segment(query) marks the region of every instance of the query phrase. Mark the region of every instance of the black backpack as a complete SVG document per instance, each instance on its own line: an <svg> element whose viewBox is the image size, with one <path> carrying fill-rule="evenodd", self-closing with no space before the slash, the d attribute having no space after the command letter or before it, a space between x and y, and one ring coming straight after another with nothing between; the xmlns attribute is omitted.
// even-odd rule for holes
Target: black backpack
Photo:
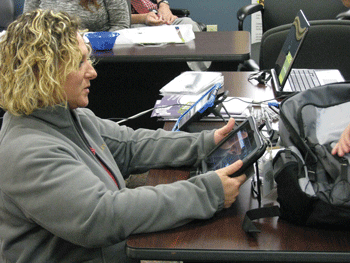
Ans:
<svg viewBox="0 0 350 263"><path fill-rule="evenodd" d="M245 232L259 232L251 221L258 218L279 215L281 219L300 225L317 227L350 228L350 176L349 167L350 153L342 158L331 155L331 150L343 131L350 123L350 83L336 83L314 88L294 95L284 100L280 105L280 114L279 129L281 150L277 153L272 162L274 179L277 184L277 190L279 207L272 207L248 210L243 226Z"/></svg>

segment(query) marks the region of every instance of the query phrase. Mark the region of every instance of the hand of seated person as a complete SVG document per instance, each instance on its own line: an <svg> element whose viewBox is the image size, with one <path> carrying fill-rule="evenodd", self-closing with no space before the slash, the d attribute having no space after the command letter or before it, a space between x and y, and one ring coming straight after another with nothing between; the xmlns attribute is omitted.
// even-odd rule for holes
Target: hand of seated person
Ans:
<svg viewBox="0 0 350 263"><path fill-rule="evenodd" d="M235 120L232 118L230 118L226 125L219 129L215 131L214 135L214 139L216 145L217 144L232 131L235 124Z"/></svg>
<svg viewBox="0 0 350 263"><path fill-rule="evenodd" d="M240 186L246 181L246 176L245 174L239 175L241 176L231 178L229 176L237 171L241 168L243 164L242 160L239 160L234 163L226 167L225 167L215 171L219 176L221 180L223 186L225 197L224 208L229 208L235 202L238 195Z"/></svg>
<svg viewBox="0 0 350 263"><path fill-rule="evenodd" d="M175 19L179 18L178 17L173 15L168 5L166 4L161 4L158 10L158 15L162 18L165 23L169 25L173 23Z"/></svg>
<svg viewBox="0 0 350 263"><path fill-rule="evenodd" d="M222 182L224 190L225 196L225 200L224 207L229 208L235 201L239 193L239 187L245 182L246 178L245 174L232 178L228 176L233 174L241 168L243 163L240 159L234 163L224 168L217 170L216 171L220 178ZM235 123L235 119L231 118L226 125L219 129L215 131L214 136L214 140L216 144L217 144L232 131Z"/></svg>
<svg viewBox="0 0 350 263"><path fill-rule="evenodd" d="M146 14L145 21L144 25L145 24L149 26L157 26L162 25L167 23L162 19L162 17L153 12L150 12Z"/></svg>
<svg viewBox="0 0 350 263"><path fill-rule="evenodd" d="M338 154L338 156L343 157L345 154L350 152L350 126L349 124L343 132L338 142L332 150L332 153L333 155Z"/></svg>

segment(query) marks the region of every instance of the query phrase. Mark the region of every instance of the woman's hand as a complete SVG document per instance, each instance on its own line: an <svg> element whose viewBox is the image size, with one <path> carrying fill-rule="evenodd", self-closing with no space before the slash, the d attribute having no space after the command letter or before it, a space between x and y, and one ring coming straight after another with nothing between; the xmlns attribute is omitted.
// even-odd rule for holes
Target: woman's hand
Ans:
<svg viewBox="0 0 350 263"><path fill-rule="evenodd" d="M349 124L343 132L338 142L332 150L332 153L333 155L338 154L338 156L343 157L345 154L350 152L350 126Z"/></svg>
<svg viewBox="0 0 350 263"><path fill-rule="evenodd" d="M232 131L235 124L235 120L232 118L230 118L230 119L226 125L219 129L215 131L214 136L215 145L216 144L218 144L222 139L228 135L228 133Z"/></svg>
<svg viewBox="0 0 350 263"><path fill-rule="evenodd" d="M232 177L231 179L230 175L231 175L237 171L242 167L243 163L240 159L234 163L226 167L225 167L215 171L219 176L222 182L223 187L225 196L224 208L228 208L235 202L238 195L240 186L246 181L246 176L247 175L243 174L237 177Z"/></svg>

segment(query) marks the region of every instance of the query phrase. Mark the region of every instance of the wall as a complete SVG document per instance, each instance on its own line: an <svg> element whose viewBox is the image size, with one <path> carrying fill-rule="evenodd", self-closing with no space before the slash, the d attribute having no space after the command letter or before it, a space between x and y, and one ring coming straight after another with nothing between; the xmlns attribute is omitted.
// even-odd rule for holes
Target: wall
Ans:
<svg viewBox="0 0 350 263"><path fill-rule="evenodd" d="M236 13L239 8L243 6L251 3L251 0L169 0L171 7L178 8L184 8L189 9L191 13L191 17L193 20L202 22L206 24L218 24L218 31L232 31L238 29L238 24L237 20ZM250 30L251 19L249 18L244 24L244 30Z"/></svg>

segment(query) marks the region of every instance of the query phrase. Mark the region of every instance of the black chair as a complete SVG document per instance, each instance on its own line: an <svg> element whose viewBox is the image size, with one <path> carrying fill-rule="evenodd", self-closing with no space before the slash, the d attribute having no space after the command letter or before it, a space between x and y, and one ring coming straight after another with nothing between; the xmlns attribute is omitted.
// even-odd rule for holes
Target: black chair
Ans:
<svg viewBox="0 0 350 263"><path fill-rule="evenodd" d="M11 0L14 2L14 6L15 12L14 14L15 18L16 18L23 13L24 4L25 0Z"/></svg>
<svg viewBox="0 0 350 263"><path fill-rule="evenodd" d="M350 20L316 20L314 21L310 21L310 29L301 47L297 57L292 68L328 69L339 69L343 75L345 79L350 80L350 50L349 46L350 26ZM287 24L273 28L264 33L261 40L260 51L260 70L265 70L273 68L280 51L292 24Z"/></svg>
<svg viewBox="0 0 350 263"><path fill-rule="evenodd" d="M314 20L320 20L337 19L337 16L342 13L348 11L348 8L343 5L342 1L320 0L291 0L287 1L277 0L261 0L256 4L252 4L244 6L237 11L238 26L238 30L243 30L245 19L254 13L261 12L262 22L262 28L263 34L268 30L275 27L291 23L294 21L295 16L301 8L309 21ZM254 43L251 48L251 56L253 59L246 62L244 66L249 70L259 70L259 49L260 43Z"/></svg>
<svg viewBox="0 0 350 263"><path fill-rule="evenodd" d="M15 11L14 4L13 0L1 0L0 3L0 31L5 30L10 23L13 22L13 21L15 17Z"/></svg>

